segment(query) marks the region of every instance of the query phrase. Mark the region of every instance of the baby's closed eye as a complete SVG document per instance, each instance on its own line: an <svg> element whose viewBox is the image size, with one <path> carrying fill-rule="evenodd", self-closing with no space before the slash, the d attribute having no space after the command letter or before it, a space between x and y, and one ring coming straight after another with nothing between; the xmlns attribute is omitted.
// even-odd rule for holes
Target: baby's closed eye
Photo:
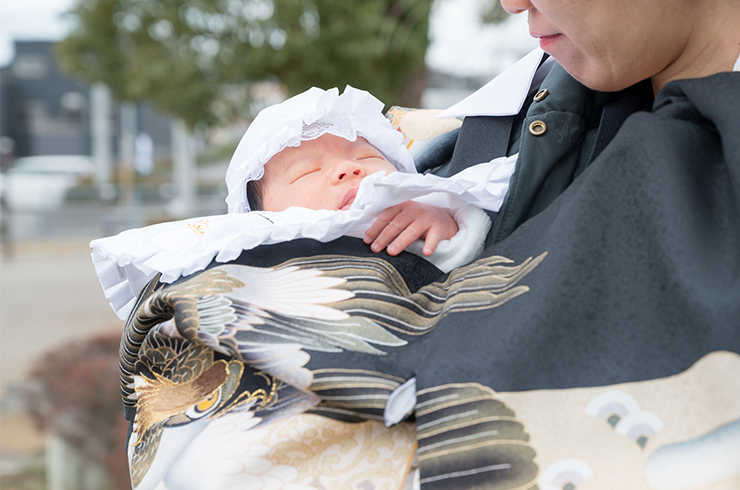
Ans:
<svg viewBox="0 0 740 490"><path fill-rule="evenodd" d="M310 175L319 171L320 171L319 167L311 170L303 171L296 176L290 183L294 183L299 180Z"/></svg>

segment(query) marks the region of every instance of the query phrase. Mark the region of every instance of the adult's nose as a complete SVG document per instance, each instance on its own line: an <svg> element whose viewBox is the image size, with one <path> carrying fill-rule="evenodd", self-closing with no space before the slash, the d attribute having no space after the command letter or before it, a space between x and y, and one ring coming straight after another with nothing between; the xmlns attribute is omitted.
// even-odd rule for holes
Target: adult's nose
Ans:
<svg viewBox="0 0 740 490"><path fill-rule="evenodd" d="M501 5L508 13L513 14L518 14L526 11L530 9L534 8L530 0L501 0Z"/></svg>
<svg viewBox="0 0 740 490"><path fill-rule="evenodd" d="M343 160L337 163L332 170L331 179L332 184L338 184L350 180L360 180L366 176L367 172L362 166L350 161Z"/></svg>

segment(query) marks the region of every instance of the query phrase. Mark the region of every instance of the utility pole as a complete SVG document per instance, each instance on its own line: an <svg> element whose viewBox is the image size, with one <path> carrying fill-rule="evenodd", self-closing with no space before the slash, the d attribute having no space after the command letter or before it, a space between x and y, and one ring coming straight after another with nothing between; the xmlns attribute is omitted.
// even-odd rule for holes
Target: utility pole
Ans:
<svg viewBox="0 0 740 490"><path fill-rule="evenodd" d="M90 115L92 146L92 155L97 167L97 183L101 200L108 202L115 198L115 188L112 181L112 163L113 163L111 142L112 134L111 114L112 110L112 101L109 88L101 83L95 83L90 86Z"/></svg>
<svg viewBox="0 0 740 490"><path fill-rule="evenodd" d="M125 209L127 222L126 227L137 227L142 225L141 221L137 215L137 205L135 198L135 170L134 166L135 154L135 140L138 127L137 118L137 107L135 103L128 101L120 104L120 120L119 153L118 172L120 195L119 205Z"/></svg>
<svg viewBox="0 0 740 490"><path fill-rule="evenodd" d="M182 119L175 119L171 124L171 132L173 167L176 191L176 196L170 208L176 218L192 217L194 210L195 190L195 150L194 137Z"/></svg>
<svg viewBox="0 0 740 490"><path fill-rule="evenodd" d="M96 167L96 182L98 187L99 197L102 203L103 213L101 225L103 235L110 235L114 233L114 221L112 205L116 195L115 187L112 180L113 174L112 166L113 162L111 141L113 132L111 123L112 101L110 90L104 83L93 83L90 88L90 111L91 143L92 154Z"/></svg>

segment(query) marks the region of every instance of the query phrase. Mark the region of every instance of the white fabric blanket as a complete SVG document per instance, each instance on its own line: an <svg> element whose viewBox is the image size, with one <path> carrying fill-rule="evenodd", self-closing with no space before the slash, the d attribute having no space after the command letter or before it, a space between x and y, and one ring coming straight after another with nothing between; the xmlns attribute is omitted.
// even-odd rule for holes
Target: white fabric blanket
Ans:
<svg viewBox="0 0 740 490"><path fill-rule="evenodd" d="M451 210L455 215L462 231L448 243L442 242L430 260L443 270L449 270L457 264L472 260L480 251L487 229L487 216L473 211L457 212L470 205L497 212L503 202L516 161L516 155L472 167L450 178L397 172L387 175L380 172L362 180L356 199L348 211L312 210L295 207L279 213L259 212L210 216L163 223L125 231L115 236L91 241L93 262L106 296L119 318L126 319L134 305L136 296L143 286L159 273L163 282L170 283L180 278L204 269L214 258L218 262L226 262L259 245L279 243L299 238L308 238L328 242L344 235L361 237L384 209L411 199Z"/></svg>

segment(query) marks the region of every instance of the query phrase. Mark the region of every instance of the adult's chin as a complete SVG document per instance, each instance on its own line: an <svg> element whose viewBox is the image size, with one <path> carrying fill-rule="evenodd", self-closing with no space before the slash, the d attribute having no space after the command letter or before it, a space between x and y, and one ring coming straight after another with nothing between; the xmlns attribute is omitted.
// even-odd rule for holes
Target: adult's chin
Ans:
<svg viewBox="0 0 740 490"><path fill-rule="evenodd" d="M625 71L616 77L611 66L595 57L590 57L579 52L573 48L571 49L564 48L547 51L567 72L577 80L589 88L597 91L606 92L614 92L622 90L642 80L642 78L632 75L629 71Z"/></svg>
<svg viewBox="0 0 740 490"><path fill-rule="evenodd" d="M538 38L541 48L555 59L567 72L581 83L594 90L607 92L620 90L630 85L619 86L612 75L611 66L602 58L585 52L573 44L569 38L561 33L553 36L545 36Z"/></svg>

